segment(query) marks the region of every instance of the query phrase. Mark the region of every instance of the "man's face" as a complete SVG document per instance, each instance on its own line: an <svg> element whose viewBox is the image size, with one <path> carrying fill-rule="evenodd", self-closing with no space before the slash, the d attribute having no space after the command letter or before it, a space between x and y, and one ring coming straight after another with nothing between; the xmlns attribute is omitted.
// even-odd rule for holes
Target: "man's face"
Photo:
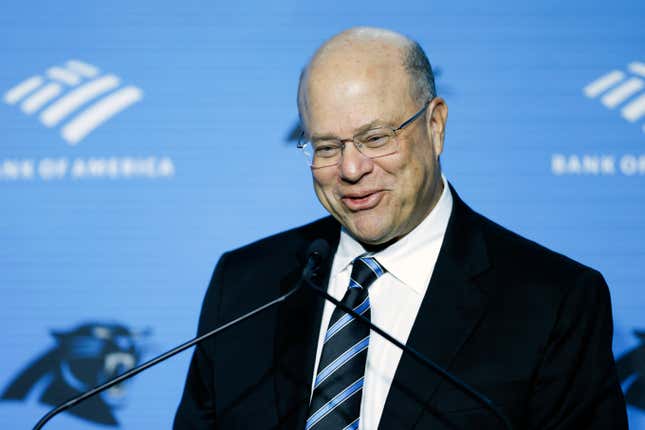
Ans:
<svg viewBox="0 0 645 430"><path fill-rule="evenodd" d="M384 244L402 237L420 223L436 204L442 189L438 157L442 149L443 132L447 111L443 100L435 98L424 115L397 133L398 152L387 156L371 159L359 152L351 142L347 142L339 165L312 169L314 188L321 203L357 240L370 245ZM349 62L344 68L333 63L312 67L305 85L305 95L301 113L305 129L311 136L334 136L341 139L351 138L365 125L397 127L424 106L410 96L408 76L401 65L385 57L385 60Z"/></svg>

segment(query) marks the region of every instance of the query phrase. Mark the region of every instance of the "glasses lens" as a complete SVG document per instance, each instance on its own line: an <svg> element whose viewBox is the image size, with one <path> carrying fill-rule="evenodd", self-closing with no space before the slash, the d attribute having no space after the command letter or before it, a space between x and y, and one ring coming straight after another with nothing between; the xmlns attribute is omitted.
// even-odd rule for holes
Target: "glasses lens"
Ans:
<svg viewBox="0 0 645 430"><path fill-rule="evenodd" d="M361 152L366 156L371 158L380 157L394 153L398 150L397 140L393 130L389 128L374 128L376 129L371 129L355 137L355 141L359 144Z"/></svg>
<svg viewBox="0 0 645 430"><path fill-rule="evenodd" d="M297 148L303 153L309 166L311 166L313 162L313 155L311 142L306 139L303 132L298 140Z"/></svg>
<svg viewBox="0 0 645 430"><path fill-rule="evenodd" d="M310 146L312 148L313 156L312 167L316 168L330 166L338 164L343 151L342 147L343 145L339 141L332 139L322 139L311 143Z"/></svg>

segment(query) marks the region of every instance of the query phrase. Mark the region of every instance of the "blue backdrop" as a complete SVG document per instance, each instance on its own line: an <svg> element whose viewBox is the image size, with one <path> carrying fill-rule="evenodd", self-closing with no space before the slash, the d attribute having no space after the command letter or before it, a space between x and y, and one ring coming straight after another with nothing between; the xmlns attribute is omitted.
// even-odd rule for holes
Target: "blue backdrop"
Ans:
<svg viewBox="0 0 645 430"><path fill-rule="evenodd" d="M183 341L194 334L200 305L215 262L223 251L325 215L312 192L310 174L291 137L297 122L295 95L300 70L319 43L338 31L354 25L382 26L408 34L424 46L437 73L438 93L446 98L450 110L443 164L447 176L468 204L509 228L602 271L611 287L615 320L614 348L628 396L631 429L645 429L645 393L635 389L645 380L645 295L641 291L645 278L645 24L645 3L639 0L510 2L387 2L383 1L163 2L146 0L137 2L4 2L0 7L0 201L0 352L0 428L28 428L56 401L57 384L81 388ZM48 429L104 428L101 423L128 429L169 427L181 392L190 354L186 353L99 399L87 410L54 418Z"/></svg>

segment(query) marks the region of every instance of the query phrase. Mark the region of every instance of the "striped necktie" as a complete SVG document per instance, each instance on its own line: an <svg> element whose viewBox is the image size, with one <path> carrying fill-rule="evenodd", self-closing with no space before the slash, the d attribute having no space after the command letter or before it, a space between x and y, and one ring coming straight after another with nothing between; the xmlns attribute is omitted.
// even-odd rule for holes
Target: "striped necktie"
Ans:
<svg viewBox="0 0 645 430"><path fill-rule="evenodd" d="M325 335L322 352L314 385L314 389L305 430L358 430L362 392L370 330L366 325L354 320L355 318L336 307L333 313ZM386 271L375 259L368 257L359 257L354 260L348 289L342 300L343 304L369 319L370 315L370 307L368 287Z"/></svg>

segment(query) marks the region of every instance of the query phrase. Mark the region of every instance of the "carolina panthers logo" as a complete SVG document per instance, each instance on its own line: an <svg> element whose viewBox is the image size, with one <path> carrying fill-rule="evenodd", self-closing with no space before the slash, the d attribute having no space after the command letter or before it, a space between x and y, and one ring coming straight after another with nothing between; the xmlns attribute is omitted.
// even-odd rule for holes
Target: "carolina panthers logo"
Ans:
<svg viewBox="0 0 645 430"><path fill-rule="evenodd" d="M148 336L147 332L135 333L121 324L87 323L69 331L57 331L51 332L57 344L32 362L9 383L0 398L4 400L23 400L33 396L32 390L41 391L35 395L41 403L56 406L67 400L136 366L140 362L141 349L138 341L141 336ZM88 399L67 412L76 416L97 423L114 426L119 425L112 410L120 405L124 397L123 387L118 385L101 394Z"/></svg>
<svg viewBox="0 0 645 430"><path fill-rule="evenodd" d="M617 360L616 364L618 372L618 377L622 384L628 383L625 390L625 398L627 403L640 409L645 410L645 343L641 343L640 345L624 354ZM645 341L645 331L635 331L635 335L641 340L641 342Z"/></svg>

